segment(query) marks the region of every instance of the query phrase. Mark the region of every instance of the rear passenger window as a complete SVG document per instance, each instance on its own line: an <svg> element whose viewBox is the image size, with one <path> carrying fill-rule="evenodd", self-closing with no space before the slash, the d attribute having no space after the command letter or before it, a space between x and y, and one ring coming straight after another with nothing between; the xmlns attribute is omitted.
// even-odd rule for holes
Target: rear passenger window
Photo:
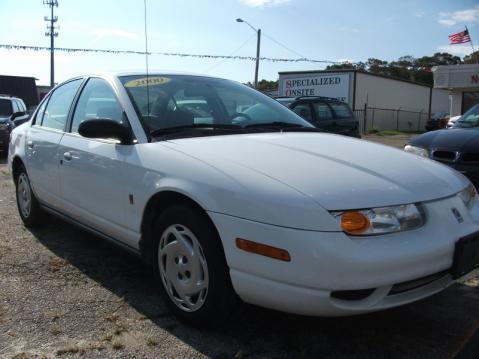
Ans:
<svg viewBox="0 0 479 359"><path fill-rule="evenodd" d="M47 97L41 104L37 112L33 123L40 126L42 121L43 116L49 99Z"/></svg>
<svg viewBox="0 0 479 359"><path fill-rule="evenodd" d="M333 119L333 115L329 107L326 103L314 103L314 107L318 121L322 121L331 120Z"/></svg>
<svg viewBox="0 0 479 359"><path fill-rule="evenodd" d="M40 126L59 130L63 130L66 122L71 104L82 81L81 79L71 81L57 88L51 95L43 115L43 119Z"/></svg>
<svg viewBox="0 0 479 359"><path fill-rule="evenodd" d="M346 104L340 103L330 103L330 104L332 108L335 113L336 117L341 119L354 117L353 116L353 115L349 108Z"/></svg>
<svg viewBox="0 0 479 359"><path fill-rule="evenodd" d="M123 111L110 85L105 80L97 78L91 78L83 89L78 101L73 117L71 131L73 133L77 133L79 125L84 121L90 119L109 119L121 123Z"/></svg>

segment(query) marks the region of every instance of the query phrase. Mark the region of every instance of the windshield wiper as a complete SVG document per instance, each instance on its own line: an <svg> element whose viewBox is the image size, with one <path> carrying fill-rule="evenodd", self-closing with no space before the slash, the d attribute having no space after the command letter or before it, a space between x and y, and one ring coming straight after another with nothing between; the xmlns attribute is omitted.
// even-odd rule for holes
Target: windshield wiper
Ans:
<svg viewBox="0 0 479 359"><path fill-rule="evenodd" d="M254 124L246 125L245 128L281 128L290 127L288 128L294 127L298 128L299 127L303 128L304 126L300 124L298 124L287 122L278 121L274 121L272 122L267 122Z"/></svg>
<svg viewBox="0 0 479 359"><path fill-rule="evenodd" d="M294 131L303 132L320 132L319 128L311 127L306 127L300 124L287 122L277 121L273 121L275 122L270 122L254 124L249 125L245 126L245 128L268 129L274 129L282 131L287 131L296 132Z"/></svg>
<svg viewBox="0 0 479 359"><path fill-rule="evenodd" d="M242 129L242 127L238 125L228 124L212 124L201 123L197 124L194 124L178 126L163 128L152 130L150 133L151 136L158 136L171 134L181 132L192 129L210 129L214 130L218 129L231 130L231 129L238 130Z"/></svg>

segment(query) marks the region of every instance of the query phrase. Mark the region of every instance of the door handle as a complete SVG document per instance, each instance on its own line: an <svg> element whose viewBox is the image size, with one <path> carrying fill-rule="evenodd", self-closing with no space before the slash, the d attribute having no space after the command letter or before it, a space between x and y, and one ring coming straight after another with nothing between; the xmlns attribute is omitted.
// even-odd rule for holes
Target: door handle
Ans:
<svg viewBox="0 0 479 359"><path fill-rule="evenodd" d="M70 161L73 157L71 153L70 152L66 152L63 154L63 158L67 161Z"/></svg>
<svg viewBox="0 0 479 359"><path fill-rule="evenodd" d="M27 146L29 149L33 149L34 145L33 141L29 140L28 142L27 140Z"/></svg>

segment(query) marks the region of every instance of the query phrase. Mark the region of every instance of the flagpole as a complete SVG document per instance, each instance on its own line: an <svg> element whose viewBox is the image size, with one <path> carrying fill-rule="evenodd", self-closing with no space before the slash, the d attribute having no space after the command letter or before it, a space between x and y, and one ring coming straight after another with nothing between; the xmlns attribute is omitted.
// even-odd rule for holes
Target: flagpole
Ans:
<svg viewBox="0 0 479 359"><path fill-rule="evenodd" d="M479 63L479 61L478 54L475 53L475 49L474 48L472 38L470 33L466 25L465 28L469 36L470 40L470 42L473 52L471 55L471 60L474 56L476 60L476 63Z"/></svg>

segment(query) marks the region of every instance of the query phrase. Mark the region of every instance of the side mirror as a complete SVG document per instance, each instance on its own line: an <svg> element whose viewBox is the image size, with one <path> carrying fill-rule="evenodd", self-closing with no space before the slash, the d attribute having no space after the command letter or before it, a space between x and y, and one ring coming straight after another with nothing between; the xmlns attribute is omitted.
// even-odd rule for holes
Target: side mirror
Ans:
<svg viewBox="0 0 479 359"><path fill-rule="evenodd" d="M81 136L89 138L93 138L114 139L119 140L122 145L131 144L133 139L132 134L130 128L116 121L109 119L92 119L82 122L79 126L78 131Z"/></svg>
<svg viewBox="0 0 479 359"><path fill-rule="evenodd" d="M15 118L20 117L25 115L25 112L14 112L11 116L11 118L12 122Z"/></svg>

